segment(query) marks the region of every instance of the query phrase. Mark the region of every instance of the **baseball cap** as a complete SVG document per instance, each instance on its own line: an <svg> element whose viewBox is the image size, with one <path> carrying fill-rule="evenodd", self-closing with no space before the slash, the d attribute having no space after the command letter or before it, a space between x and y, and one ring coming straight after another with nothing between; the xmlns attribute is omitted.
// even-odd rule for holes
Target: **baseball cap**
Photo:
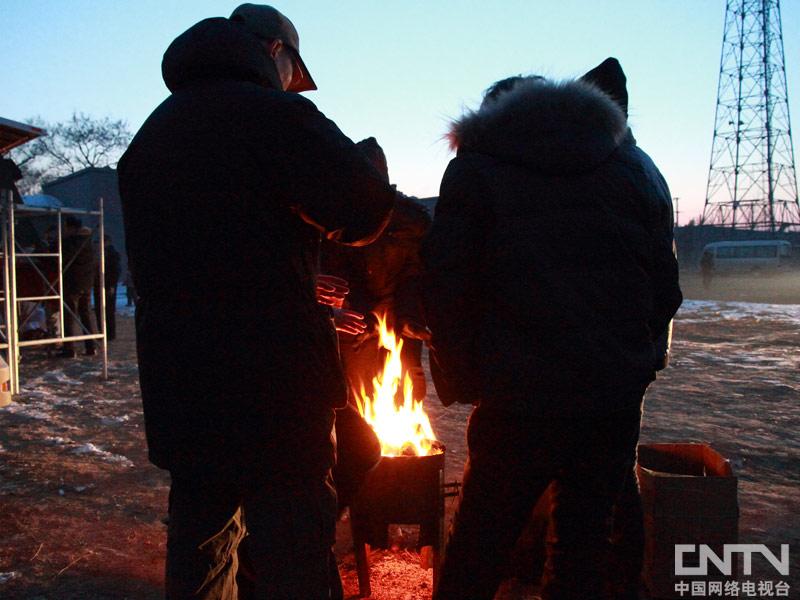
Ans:
<svg viewBox="0 0 800 600"><path fill-rule="evenodd" d="M296 29L288 18L272 6L247 3L239 6L231 13L230 20L241 24L251 33L261 39L279 39L290 49L294 57L295 66L300 68L301 78L293 83L287 91L298 92L316 90L317 87L299 53L299 37Z"/></svg>

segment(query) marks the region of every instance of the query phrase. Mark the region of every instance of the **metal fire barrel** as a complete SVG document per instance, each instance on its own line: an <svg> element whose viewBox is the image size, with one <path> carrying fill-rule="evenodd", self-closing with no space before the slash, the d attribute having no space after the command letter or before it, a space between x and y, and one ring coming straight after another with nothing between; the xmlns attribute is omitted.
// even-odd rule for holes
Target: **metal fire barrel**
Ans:
<svg viewBox="0 0 800 600"><path fill-rule="evenodd" d="M438 568L444 548L444 477L445 449L443 445L439 445L436 453L426 456L384 456L374 470L370 472L350 508L351 525L359 578L361 596L370 596L368 552L366 546L386 549L389 545L389 526L395 524L420 524L419 547L432 546L433 552L434 586L438 576Z"/></svg>

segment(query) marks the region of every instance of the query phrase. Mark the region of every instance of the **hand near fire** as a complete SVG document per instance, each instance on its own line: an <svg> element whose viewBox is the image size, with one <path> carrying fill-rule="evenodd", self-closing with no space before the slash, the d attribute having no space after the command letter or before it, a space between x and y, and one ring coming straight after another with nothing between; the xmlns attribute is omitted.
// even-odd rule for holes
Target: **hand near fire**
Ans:
<svg viewBox="0 0 800 600"><path fill-rule="evenodd" d="M349 285L347 281L339 277L330 275L321 274L317 276L316 291L317 299L318 303L337 309L341 309L343 305L345 296L349 293Z"/></svg>
<svg viewBox="0 0 800 600"><path fill-rule="evenodd" d="M333 308L334 321L335 327L337 331L354 335L358 335L364 332L368 328L363 314L351 310L339 308Z"/></svg>
<svg viewBox="0 0 800 600"><path fill-rule="evenodd" d="M367 326L364 315L355 311L343 308L345 296L350 292L348 281L336 276L323 274L319 274L317 278L316 291L318 303L331 307L333 314L335 327L337 331L354 335L358 335L364 332Z"/></svg>

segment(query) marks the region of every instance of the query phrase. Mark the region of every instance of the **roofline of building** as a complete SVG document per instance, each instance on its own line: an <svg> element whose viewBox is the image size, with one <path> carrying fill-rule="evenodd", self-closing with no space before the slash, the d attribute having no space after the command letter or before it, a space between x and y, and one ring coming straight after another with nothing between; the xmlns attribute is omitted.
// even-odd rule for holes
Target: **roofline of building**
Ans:
<svg viewBox="0 0 800 600"><path fill-rule="evenodd" d="M104 167L88 167L53 180L49 182L42 184L42 190L50 186L58 184L83 175L90 172L116 172L115 168L108 166Z"/></svg>
<svg viewBox="0 0 800 600"><path fill-rule="evenodd" d="M4 154L14 148L38 137L46 134L46 131L38 127L4 118L0 116L0 128L8 141L0 149L0 153Z"/></svg>

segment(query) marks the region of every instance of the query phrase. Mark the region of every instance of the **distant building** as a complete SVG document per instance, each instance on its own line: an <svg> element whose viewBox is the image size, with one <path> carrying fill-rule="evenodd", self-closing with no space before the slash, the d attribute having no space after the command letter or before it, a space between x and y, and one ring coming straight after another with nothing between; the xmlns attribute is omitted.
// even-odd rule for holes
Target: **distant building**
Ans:
<svg viewBox="0 0 800 600"><path fill-rule="evenodd" d="M118 178L116 170L110 167L99 168L95 167L89 167L42 185L43 193L57 198L62 201L65 207L76 208L86 210L98 210L98 199L102 197L104 201L104 219L105 233L111 236L114 247L122 254L123 267L127 264L127 260L121 204L118 188Z"/></svg>

